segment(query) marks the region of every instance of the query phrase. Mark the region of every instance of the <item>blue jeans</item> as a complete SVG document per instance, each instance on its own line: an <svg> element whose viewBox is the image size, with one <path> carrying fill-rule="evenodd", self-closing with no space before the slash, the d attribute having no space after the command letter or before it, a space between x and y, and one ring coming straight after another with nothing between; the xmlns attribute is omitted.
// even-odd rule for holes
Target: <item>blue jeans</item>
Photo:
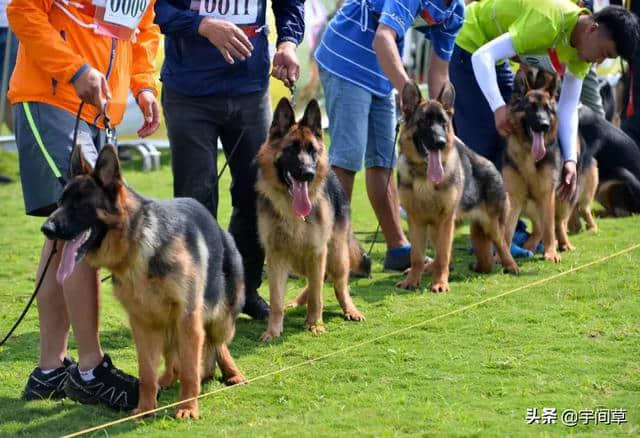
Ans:
<svg viewBox="0 0 640 438"><path fill-rule="evenodd" d="M454 124L457 136L471 149L493 162L500 171L501 169L505 144L503 139L496 130L494 115L476 80L471 63L471 54L455 45L449 67L450 79L455 88L456 94L454 118ZM505 102L509 101L513 88L514 76L507 62L496 66L496 71L499 88Z"/></svg>
<svg viewBox="0 0 640 438"><path fill-rule="evenodd" d="M363 159L366 168L376 167L393 168L395 163L394 135L395 131L395 103L392 95L381 97L373 94L367 90L347 80L341 78L320 67L319 70L326 100L326 107L329 120L329 130L331 141L329 153L329 161L331 165L355 172L359 171L362 167Z"/></svg>

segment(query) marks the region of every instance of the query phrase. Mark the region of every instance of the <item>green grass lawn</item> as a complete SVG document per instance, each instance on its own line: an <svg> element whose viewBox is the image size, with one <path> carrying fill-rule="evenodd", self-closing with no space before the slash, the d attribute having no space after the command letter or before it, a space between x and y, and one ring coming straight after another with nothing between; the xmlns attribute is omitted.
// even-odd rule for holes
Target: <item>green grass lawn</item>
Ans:
<svg viewBox="0 0 640 438"><path fill-rule="evenodd" d="M535 286L528 287L475 306L479 302L604 257L640 242L639 218L599 220L599 235L582 233L571 238L577 249L555 265L536 260L519 261L523 273L516 278L497 272L482 277L469 271L468 228L457 231L450 294L428 293L429 278L423 279L423 290L408 292L393 287L401 276L381 272L385 247L380 236L373 248L373 278L353 281L350 288L356 304L368 319L362 323L344 322L330 285L325 288L325 319L327 333L316 338L304 330L304 310L287 311L284 337L268 345L258 340L267 323L241 318L230 350L248 379L274 373L253 383L213 394L200 401L201 420L183 422L174 420L170 409L150 419L131 421L95 432L93 436L361 436L449 436L638 436L640 432L640 274L640 250L635 250ZM38 358L37 311L32 308L16 333L0 351L0 436L47 436L67 434L127 416L101 407L79 405L71 401L22 403L19 394ZM43 238L38 230L43 219L24 216L20 184L0 185L0 335L5 335L33 291L35 268ZM103 284L100 338L104 349L123 370L137 375L135 351L126 316L111 294L110 284ZM170 168L166 161L160 171L143 174L135 164L126 166L125 176L134 189L153 198L170 198L172 182ZM560 423L563 410L576 411L626 409L625 424L580 424L571 428ZM354 203L354 228L368 250L376 225L361 179L357 180ZM526 424L527 408L556 408L557 424ZM16 155L0 151L0 173L18 179ZM222 183L220 217L224 225L229 218L228 172ZM160 405L177 401L177 388L161 393ZM203 394L224 388L219 381L203 383ZM302 286L301 280L288 282L288 295L291 299ZM268 298L266 283L260 293Z"/></svg>

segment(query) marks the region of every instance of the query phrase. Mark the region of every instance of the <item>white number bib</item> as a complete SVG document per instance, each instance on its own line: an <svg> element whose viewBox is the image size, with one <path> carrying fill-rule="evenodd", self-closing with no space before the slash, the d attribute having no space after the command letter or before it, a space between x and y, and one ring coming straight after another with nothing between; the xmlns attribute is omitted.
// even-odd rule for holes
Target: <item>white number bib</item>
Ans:
<svg viewBox="0 0 640 438"><path fill-rule="evenodd" d="M261 0L200 0L199 9L199 15L208 16L218 19L222 19L238 25L251 25L256 23L258 18L258 2Z"/></svg>
<svg viewBox="0 0 640 438"><path fill-rule="evenodd" d="M104 5L105 11L103 20L108 23L114 24L126 27L130 29L136 29L138 25L145 13L149 4L149 0L106 0Z"/></svg>

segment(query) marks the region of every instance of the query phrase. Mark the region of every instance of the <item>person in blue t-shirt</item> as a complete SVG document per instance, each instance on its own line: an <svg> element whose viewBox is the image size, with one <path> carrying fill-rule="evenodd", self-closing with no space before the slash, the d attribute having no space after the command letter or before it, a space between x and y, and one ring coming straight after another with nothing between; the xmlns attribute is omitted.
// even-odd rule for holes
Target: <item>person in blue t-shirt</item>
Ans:
<svg viewBox="0 0 640 438"><path fill-rule="evenodd" d="M217 218L218 193L217 180L217 143L220 138L229 165L232 181L230 188L233 208L229 229L243 258L245 273L246 303L243 312L257 319L266 319L270 309L257 292L261 280L264 256L257 233L255 181L258 175L254 158L266 138L272 117L268 90L270 65L266 19L267 0L157 0L155 5L156 21L165 37L165 59L161 74L163 84L162 103L171 150L174 181L174 196L196 198ZM299 65L296 50L304 35L304 0L272 0L277 32L276 52L273 61L272 75L290 87L299 78Z"/></svg>
<svg viewBox="0 0 640 438"><path fill-rule="evenodd" d="M410 247L400 224L398 196L395 181L390 177L395 161L394 141L395 105L392 94L393 87L400 93L409 79L400 57L406 31L415 23L432 43L432 54L428 78L429 94L434 98L449 79L448 66L456 36L464 20L464 0L349 0L341 7L329 24L315 55L325 95L331 141L329 156L330 162L350 200L355 174L365 162L367 191L387 244L384 266L385 270L402 271L410 266Z"/></svg>

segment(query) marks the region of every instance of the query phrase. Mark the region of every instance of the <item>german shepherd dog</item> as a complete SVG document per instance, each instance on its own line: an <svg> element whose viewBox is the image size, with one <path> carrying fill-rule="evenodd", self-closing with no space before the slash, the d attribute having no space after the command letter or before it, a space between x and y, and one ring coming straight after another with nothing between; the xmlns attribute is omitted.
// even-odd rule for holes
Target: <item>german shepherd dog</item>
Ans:
<svg viewBox="0 0 640 438"><path fill-rule="evenodd" d="M244 303L243 269L240 255L230 234L220 228L210 213L194 199L182 198L166 201L154 201L142 197L126 187L122 179L116 149L108 144L100 151L94 170L85 160L79 147L75 147L71 162L72 178L65 187L58 207L41 227L47 238L65 241L57 276L60 284L71 274L76 263L84 256L94 268L105 267L113 273L113 292L127 311L137 351L140 380L138 405L134 412L139 413L156 408L157 386L168 387L180 379L180 401L199 396L201 380L213 376L216 361L220 366L228 385L247 381L234 363L227 347L234 335L236 318ZM177 418L198 418L198 401L192 400L179 405L176 414ZM158 380L156 368L163 353L166 370Z"/></svg>
<svg viewBox="0 0 640 438"><path fill-rule="evenodd" d="M640 213L640 149L634 140L618 127L599 116L587 107L582 107L579 112L579 126L580 134L587 146L594 151L597 162L600 185L597 191L597 199L605 208L602 216L625 216L635 213Z"/></svg>
<svg viewBox="0 0 640 438"><path fill-rule="evenodd" d="M573 249L568 237L568 225L573 209L577 208L591 227L596 227L591 212L591 207L598 181L597 166L592 153L581 154L580 150L585 144L578 143L579 158L577 163L578 179L578 193L574 201L565 201L558 198L556 192L559 185L562 171L562 157L557 135L558 123L556 113L557 75L542 70L528 69L521 70L516 74L514 90L509 105L510 114L513 131L507 140L503 170L503 175L510 202L510 208L506 239L511 241L518 218L522 212L532 220L533 226L532 232L523 247L534 252L541 239L544 247L544 258L557 263L561 260L556 247L562 251Z"/></svg>
<svg viewBox="0 0 640 438"><path fill-rule="evenodd" d="M455 93L452 85L448 84L443 87L437 100L423 100L417 85L409 82L404 88L402 95L404 122L399 133L400 151L398 165L398 182L400 202L407 212L411 244L411 264L406 279L397 285L403 289L418 288L423 271L433 272L431 291L444 292L449 290L448 278L452 247L456 222L466 218L471 219L471 234L477 262L472 267L476 272L489 273L493 264L492 246L493 242L505 271L518 273L518 268L504 239L506 214L508 203L501 175L491 162L472 151L454 136L452 121ZM425 246L428 237L435 246L435 260L425 265L424 260Z"/></svg>
<svg viewBox="0 0 640 438"><path fill-rule="evenodd" d="M293 110L288 100L283 97L277 105L267 141L261 148L257 157L259 172L256 188L258 192L257 211L259 236L266 253L269 281L271 309L267 329L260 338L265 342L279 337L283 331L284 297L289 269L307 278L307 286L291 305L307 305L306 327L314 334L325 332L322 320L323 304L322 294L325 273L333 279L335 293L347 320L359 321L365 319L351 300L348 284L350 270L359 275L370 276L371 262L352 234L349 203L337 177L330 168L324 146L320 108L315 100L310 101L301 120L296 124Z"/></svg>

